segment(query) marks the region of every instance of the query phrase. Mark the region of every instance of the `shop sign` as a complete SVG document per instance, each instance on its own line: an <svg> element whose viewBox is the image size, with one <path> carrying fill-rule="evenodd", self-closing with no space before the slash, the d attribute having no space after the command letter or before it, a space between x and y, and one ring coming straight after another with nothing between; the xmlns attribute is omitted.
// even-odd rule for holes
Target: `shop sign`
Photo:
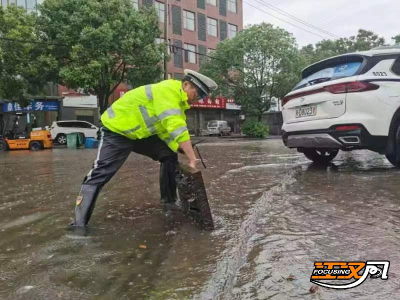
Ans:
<svg viewBox="0 0 400 300"><path fill-rule="evenodd" d="M226 99L221 97L219 97L214 99L208 98L207 98L204 100L200 100L192 104L191 103L191 107L202 108L209 108L226 109Z"/></svg>
<svg viewBox="0 0 400 300"><path fill-rule="evenodd" d="M93 95L68 95L70 96L65 96L63 100L63 106L66 107L91 108L96 108L98 107L98 103L97 96Z"/></svg>
<svg viewBox="0 0 400 300"><path fill-rule="evenodd" d="M10 103L4 103L3 106L3 112L17 112L38 111L58 111L59 105L58 101L44 101L34 100L36 101L31 101L29 106L25 107L21 107L19 104L14 102Z"/></svg>

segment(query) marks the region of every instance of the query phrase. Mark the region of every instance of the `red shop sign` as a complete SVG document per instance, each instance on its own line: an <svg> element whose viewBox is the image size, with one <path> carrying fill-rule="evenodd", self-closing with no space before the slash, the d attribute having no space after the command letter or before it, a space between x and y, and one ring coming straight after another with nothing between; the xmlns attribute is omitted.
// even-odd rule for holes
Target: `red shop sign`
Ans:
<svg viewBox="0 0 400 300"><path fill-rule="evenodd" d="M206 98L205 100L201 100L191 104L191 107L204 108L209 108L226 109L226 99L221 97L219 97L214 99Z"/></svg>
<svg viewBox="0 0 400 300"><path fill-rule="evenodd" d="M117 89L116 93L117 95L117 97L121 98L127 91L128 93L128 90L122 89Z"/></svg>

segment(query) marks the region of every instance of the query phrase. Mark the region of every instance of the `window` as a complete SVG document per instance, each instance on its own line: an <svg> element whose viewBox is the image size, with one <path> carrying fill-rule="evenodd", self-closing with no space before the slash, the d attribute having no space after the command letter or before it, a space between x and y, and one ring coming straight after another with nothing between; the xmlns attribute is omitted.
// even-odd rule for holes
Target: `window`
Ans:
<svg viewBox="0 0 400 300"><path fill-rule="evenodd" d="M4 7L8 6L7 5L7 0L1 0L1 5Z"/></svg>
<svg viewBox="0 0 400 300"><path fill-rule="evenodd" d="M228 24L228 37L230 38L234 38L237 34L237 27L236 25Z"/></svg>
<svg viewBox="0 0 400 300"><path fill-rule="evenodd" d="M184 78L184 74L182 73L174 73L174 79L177 80L182 80Z"/></svg>
<svg viewBox="0 0 400 300"><path fill-rule="evenodd" d="M392 72L396 74L396 75L400 75L400 57L398 57L395 62L392 68Z"/></svg>
<svg viewBox="0 0 400 300"><path fill-rule="evenodd" d="M75 127L75 123L73 122L59 122L57 123L58 127Z"/></svg>
<svg viewBox="0 0 400 300"><path fill-rule="evenodd" d="M184 28L193 31L195 31L195 14L193 12L185 11L184 9L183 14L184 24Z"/></svg>
<svg viewBox="0 0 400 300"><path fill-rule="evenodd" d="M191 63L196 63L196 46L194 45L188 44L184 44L184 49L190 51L185 51L185 61Z"/></svg>
<svg viewBox="0 0 400 300"><path fill-rule="evenodd" d="M228 9L230 12L237 13L237 0L228 0Z"/></svg>
<svg viewBox="0 0 400 300"><path fill-rule="evenodd" d="M159 45L160 44L164 43L164 39L162 38L156 38L155 41L155 43ZM167 51L167 52L170 56L170 46L168 46ZM171 45L170 40L168 40L168 45Z"/></svg>
<svg viewBox="0 0 400 300"><path fill-rule="evenodd" d="M328 60L318 64L313 65L312 67L307 68L302 72L306 76L295 86L294 90L311 85L317 83L331 81L343 78L350 77L357 75L362 64L364 58L360 57L343 56L335 59Z"/></svg>
<svg viewBox="0 0 400 300"><path fill-rule="evenodd" d="M159 22L165 23L164 22L164 3L163 3L156 1L155 2L155 7L159 18Z"/></svg>
<svg viewBox="0 0 400 300"><path fill-rule="evenodd" d="M209 4L215 6L217 5L217 0L207 0L207 4Z"/></svg>
<svg viewBox="0 0 400 300"><path fill-rule="evenodd" d="M134 0L132 1L133 7L134 9L138 10L139 6L138 0Z"/></svg>
<svg viewBox="0 0 400 300"><path fill-rule="evenodd" d="M208 48L207 51L207 53L208 55L213 53L215 50L216 49L212 49Z"/></svg>
<svg viewBox="0 0 400 300"><path fill-rule="evenodd" d="M22 6L20 7L26 8L26 4L25 0L17 0L17 6Z"/></svg>
<svg viewBox="0 0 400 300"><path fill-rule="evenodd" d="M93 125L90 124L86 122L76 122L76 127L83 128L89 128L91 129Z"/></svg>
<svg viewBox="0 0 400 300"><path fill-rule="evenodd" d="M36 0L27 0L27 10L34 10L36 7Z"/></svg>
<svg viewBox="0 0 400 300"><path fill-rule="evenodd" d="M168 73L168 79L172 79L172 74L170 73Z"/></svg>
<svg viewBox="0 0 400 300"><path fill-rule="evenodd" d="M207 18L207 32L209 35L217 37L217 31L218 33L217 26L217 20L211 18Z"/></svg>

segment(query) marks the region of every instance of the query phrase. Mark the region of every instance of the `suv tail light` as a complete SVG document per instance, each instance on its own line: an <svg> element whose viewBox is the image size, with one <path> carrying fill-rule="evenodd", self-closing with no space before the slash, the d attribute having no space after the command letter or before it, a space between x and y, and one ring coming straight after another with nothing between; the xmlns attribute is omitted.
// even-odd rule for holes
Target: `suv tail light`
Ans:
<svg viewBox="0 0 400 300"><path fill-rule="evenodd" d="M306 96L323 92L327 91L333 94L352 93L357 92L361 92L375 90L379 89L380 86L372 83L360 81L353 81L355 82L342 83L330 85L325 87L314 90L299 93L284 97L282 100L282 107L288 102L293 99Z"/></svg>
<svg viewBox="0 0 400 300"><path fill-rule="evenodd" d="M361 92L379 89L379 85L371 84L373 83L359 81L355 81L355 82L336 84L324 87L324 91L325 90L333 94L350 93L357 92Z"/></svg>

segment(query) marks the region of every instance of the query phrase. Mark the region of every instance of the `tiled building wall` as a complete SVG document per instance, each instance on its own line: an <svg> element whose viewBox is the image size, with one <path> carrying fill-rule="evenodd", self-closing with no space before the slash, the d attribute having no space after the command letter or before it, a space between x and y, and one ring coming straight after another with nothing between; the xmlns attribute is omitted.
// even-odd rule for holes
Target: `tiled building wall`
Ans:
<svg viewBox="0 0 400 300"><path fill-rule="evenodd" d="M210 5L207 0L185 0L181 1L175 0L169 0L168 40L171 44L183 48L187 44L195 46L196 52L203 54L207 54L209 49L214 50L219 42L228 38L228 24L236 25L239 33L243 27L243 5L242 0L236 0L237 4L237 12L233 13L228 8L228 0L217 0L217 6ZM184 51L176 49L177 53L171 53L171 59L168 65L168 72L173 78L177 74L182 74L184 69L189 69L198 70L202 61L205 59L196 53L196 63L187 62L185 58ZM194 14L194 31L186 29L184 23L184 11L188 11ZM207 18L211 18L217 21L217 36L208 35L207 24ZM148 4L157 2L164 3L163 0L139 0L139 4L144 3ZM164 32L164 23L160 22L160 29Z"/></svg>

